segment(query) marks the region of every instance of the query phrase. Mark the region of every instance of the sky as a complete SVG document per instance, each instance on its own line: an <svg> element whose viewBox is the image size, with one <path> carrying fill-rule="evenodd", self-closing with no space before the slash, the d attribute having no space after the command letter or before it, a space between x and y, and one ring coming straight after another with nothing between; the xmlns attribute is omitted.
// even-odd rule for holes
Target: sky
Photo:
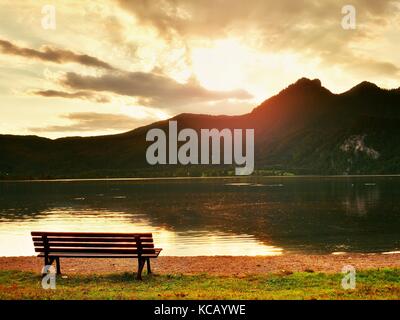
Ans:
<svg viewBox="0 0 400 320"><path fill-rule="evenodd" d="M37 135L52 138L67 136L87 136L120 133L185 112L234 115L247 113L260 103L302 77L321 79L322 85L333 92L340 93L363 81L369 81L385 88L400 88L400 1L372 0L323 0L128 0L78 1L0 0L0 134ZM346 11L345 6L350 4L355 11Z"/></svg>

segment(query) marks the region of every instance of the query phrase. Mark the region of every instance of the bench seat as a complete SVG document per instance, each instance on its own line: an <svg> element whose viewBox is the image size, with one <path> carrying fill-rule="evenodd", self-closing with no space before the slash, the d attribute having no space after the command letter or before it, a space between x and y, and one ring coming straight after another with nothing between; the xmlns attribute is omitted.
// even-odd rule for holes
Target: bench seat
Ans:
<svg viewBox="0 0 400 320"><path fill-rule="evenodd" d="M63 258L61 257L70 258L138 258L138 254L111 254L107 253L103 254L93 253L72 253L58 252L54 251L56 252L49 252L48 255L50 257L58 257ZM140 256L147 258L147 257L152 258L157 258L160 253L162 249L156 248L158 249L154 249L156 253L152 254L143 254ZM44 253L40 253L37 257L44 257L45 255Z"/></svg>

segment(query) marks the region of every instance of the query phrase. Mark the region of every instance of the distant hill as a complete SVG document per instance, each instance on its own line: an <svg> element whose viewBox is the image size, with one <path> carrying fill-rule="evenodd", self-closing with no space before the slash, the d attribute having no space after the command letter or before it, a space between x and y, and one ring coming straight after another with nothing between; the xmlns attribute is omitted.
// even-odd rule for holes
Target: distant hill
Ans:
<svg viewBox="0 0 400 320"><path fill-rule="evenodd" d="M285 172L297 174L400 174L400 89L385 90L369 82L363 82L343 94L334 94L322 86L320 81L302 78L266 101L247 114L239 116L218 116L191 114L181 114L173 118L178 121L178 128L192 128L198 130L202 128L255 128L255 154L256 174L284 174ZM169 120L162 121L121 134L95 137L80 137L62 138L54 140L33 136L0 135L0 179L23 178L88 178L111 177L173 176L227 175L232 174L234 168L222 166L151 166L146 163L145 152L150 143L145 141L146 132L152 127L167 129Z"/></svg>

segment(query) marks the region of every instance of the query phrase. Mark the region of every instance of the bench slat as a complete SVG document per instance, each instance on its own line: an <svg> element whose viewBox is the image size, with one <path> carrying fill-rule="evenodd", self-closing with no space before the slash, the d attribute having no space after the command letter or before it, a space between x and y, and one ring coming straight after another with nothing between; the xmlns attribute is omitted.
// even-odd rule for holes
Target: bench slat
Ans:
<svg viewBox="0 0 400 320"><path fill-rule="evenodd" d="M107 248L136 248L138 247L136 243L100 243L98 242L94 243L82 242L84 243L76 242L49 242L48 246L49 246L50 249L56 247L86 247ZM140 247L147 248L154 248L154 244L152 243L143 243ZM44 248L44 246L43 242L34 242L34 246L38 248Z"/></svg>
<svg viewBox="0 0 400 320"><path fill-rule="evenodd" d="M96 254L74 253L56 253L54 254L49 254L50 257L55 256L53 257L68 258L105 258L103 259L110 258L138 258L138 254ZM157 258L161 250L160 248L157 252L157 249L154 254L146 254L140 255L144 258ZM44 253L40 253L37 257L44 257Z"/></svg>
<svg viewBox="0 0 400 320"><path fill-rule="evenodd" d="M147 253L149 254L154 253L154 249L148 248L144 248L140 250L136 249L113 249L107 248L109 249L95 248L51 248L46 250L45 248L35 248L35 252L47 252L53 254L56 252L73 253L100 253L121 254L132 254Z"/></svg>
<svg viewBox="0 0 400 320"><path fill-rule="evenodd" d="M95 237L97 238L75 237L46 237L49 242L55 241L70 242L136 242L136 238L132 237L133 238L101 238ZM153 242L153 238L151 237L146 237L144 238L140 237L140 242L145 243ZM43 238L41 237L32 237L33 241L35 242L39 242L43 240Z"/></svg>
<svg viewBox="0 0 400 320"><path fill-rule="evenodd" d="M152 237L152 233L105 233L83 232L44 232L35 231L31 232L32 237L33 236L44 236L42 235L51 236L68 236L75 237L73 236L84 237L117 237L121 238L126 237L132 237L139 236L148 237Z"/></svg>

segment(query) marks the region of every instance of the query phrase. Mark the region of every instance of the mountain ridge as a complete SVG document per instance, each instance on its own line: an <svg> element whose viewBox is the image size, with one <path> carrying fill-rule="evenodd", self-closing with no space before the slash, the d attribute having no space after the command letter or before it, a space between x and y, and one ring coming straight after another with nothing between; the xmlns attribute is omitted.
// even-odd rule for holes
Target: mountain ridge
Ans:
<svg viewBox="0 0 400 320"><path fill-rule="evenodd" d="M167 130L168 120L177 120L179 129L224 128L255 128L255 149L256 173L269 172L276 173L289 172L297 174L365 174L400 173L400 149L395 142L400 140L400 89L387 90L365 81L342 93L336 95L323 86L318 79L301 78L265 101L246 114L232 116L183 113L166 120L160 121L125 132L117 134L87 137L67 137L52 139L35 136L0 135L0 178L35 178L142 176L154 175L165 176L186 175L231 174L232 168L224 166L149 166L145 160L145 151L149 143L144 140L148 129L156 127Z"/></svg>

